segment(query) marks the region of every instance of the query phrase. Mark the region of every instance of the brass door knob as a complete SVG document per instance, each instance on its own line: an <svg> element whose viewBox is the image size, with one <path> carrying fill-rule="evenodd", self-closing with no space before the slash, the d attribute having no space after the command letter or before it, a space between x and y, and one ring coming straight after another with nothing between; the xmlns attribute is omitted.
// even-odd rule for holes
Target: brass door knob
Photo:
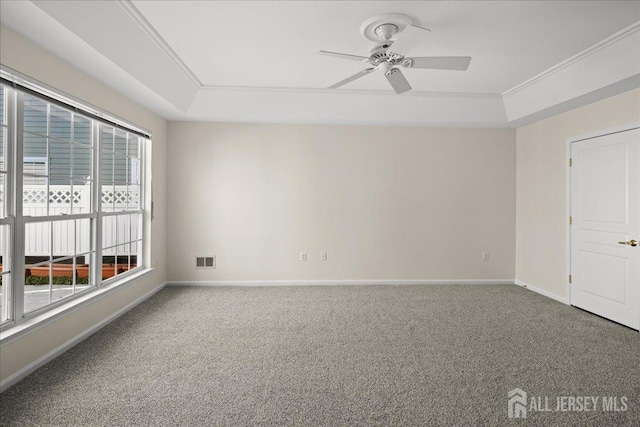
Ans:
<svg viewBox="0 0 640 427"><path fill-rule="evenodd" d="M633 239L629 241L621 241L617 243L619 244L628 245L634 247L635 247L638 245L638 241L634 239Z"/></svg>

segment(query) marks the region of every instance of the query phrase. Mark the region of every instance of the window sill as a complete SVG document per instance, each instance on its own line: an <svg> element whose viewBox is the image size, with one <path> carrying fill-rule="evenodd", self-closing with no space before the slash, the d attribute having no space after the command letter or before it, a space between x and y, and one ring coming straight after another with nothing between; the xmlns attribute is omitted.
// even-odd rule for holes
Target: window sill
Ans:
<svg viewBox="0 0 640 427"><path fill-rule="evenodd" d="M100 287L68 302L55 307L45 312L29 318L25 319L16 326L7 325L6 329L0 331L0 348L19 338L44 326L52 322L64 317L81 308L92 303L116 290L126 286L134 282L138 279L152 272L154 268L148 268L132 273L121 279Z"/></svg>

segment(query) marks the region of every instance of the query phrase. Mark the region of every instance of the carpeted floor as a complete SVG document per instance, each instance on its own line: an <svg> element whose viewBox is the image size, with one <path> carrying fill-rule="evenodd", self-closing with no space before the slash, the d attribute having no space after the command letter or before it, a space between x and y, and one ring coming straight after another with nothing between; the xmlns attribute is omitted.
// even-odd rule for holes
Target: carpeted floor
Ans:
<svg viewBox="0 0 640 427"><path fill-rule="evenodd" d="M640 333L512 285L480 286L352 286L221 288L167 288L0 395L0 425L148 425L181 426L304 425L348 426L381 425L413 426L426 425L640 425ZM550 412L529 411L526 421L508 419L507 392L517 387L535 397L548 398ZM555 412L556 396L599 396L595 412ZM627 411L602 411L601 396L617 397L619 410L625 396Z"/></svg>

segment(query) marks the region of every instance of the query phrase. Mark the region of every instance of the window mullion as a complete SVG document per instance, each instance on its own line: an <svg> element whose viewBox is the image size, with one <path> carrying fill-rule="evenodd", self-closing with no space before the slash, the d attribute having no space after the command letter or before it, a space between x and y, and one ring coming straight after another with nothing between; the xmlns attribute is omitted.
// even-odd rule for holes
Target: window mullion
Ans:
<svg viewBox="0 0 640 427"><path fill-rule="evenodd" d="M53 281L54 273L53 269L54 249L54 230L55 226L53 222L49 222L50 225L49 228L49 286L48 298L49 298L48 304L51 304L53 296ZM47 200L48 198L48 191L47 193Z"/></svg>
<svg viewBox="0 0 640 427"><path fill-rule="evenodd" d="M50 133L51 107L51 105L47 103L46 106L46 159L47 164L46 177L46 195L45 193L46 201L46 212L48 216L51 213L50 202L50 190L51 166L50 137L49 139Z"/></svg>
<svg viewBox="0 0 640 427"><path fill-rule="evenodd" d="M96 217L96 213L90 213L67 215L59 215L37 216L25 216L23 219L25 223L37 223L49 221L53 222L60 221L66 221L76 219L83 219L92 218Z"/></svg>
<svg viewBox="0 0 640 427"><path fill-rule="evenodd" d="M24 94L16 91L11 91L14 97L15 115L11 123L14 131L11 145L14 151L14 155L11 159L14 171L13 176L14 181L12 186L13 192L12 196L13 210L15 217L14 227L12 231L13 243L13 248L11 260L12 276L13 306L14 322L19 323L23 317L24 309L25 251L25 239L17 237L25 235L25 227L23 209L23 188L24 126Z"/></svg>
<svg viewBox="0 0 640 427"><path fill-rule="evenodd" d="M137 261L137 266L143 266L147 257L147 251L149 251L149 266L153 265L157 267L156 263L151 264L151 246L145 243L152 237L147 231L146 220L146 202L147 182L151 184L151 180L147 181L146 178L148 140L144 139L139 139L138 146L139 167L138 172L138 204L141 214L139 217L139 233L137 237L142 240L138 245L140 245L137 256L141 259ZM148 220L150 223L153 219L153 199L150 195L150 210ZM150 185L149 190L150 192L153 186Z"/></svg>
<svg viewBox="0 0 640 427"><path fill-rule="evenodd" d="M102 178L101 167L102 155L101 126L98 122L94 121L92 123L91 144L93 151L92 165L93 171L92 193L93 197L92 204L92 211L96 213L96 217L92 220L94 225L91 231L92 235L93 253L93 268L91 272L93 279L93 283L96 287L102 285L102 227L103 223L101 203L102 199Z"/></svg>
<svg viewBox="0 0 640 427"><path fill-rule="evenodd" d="M2 261L11 273L3 276L5 294L2 305L6 311L6 317L0 319L0 321L5 320L9 322L16 320L15 313L15 298L17 286L15 286L14 246L16 233L14 201L15 187L14 189L15 180L13 172L13 168L15 152L16 128L15 124L16 116L15 106L16 96L16 91L7 87L5 90L6 134L4 158L5 175L4 200L5 206L4 219L0 222L8 227L8 233L3 229L4 238L8 238L3 249L3 259ZM1 86L0 90L4 90Z"/></svg>

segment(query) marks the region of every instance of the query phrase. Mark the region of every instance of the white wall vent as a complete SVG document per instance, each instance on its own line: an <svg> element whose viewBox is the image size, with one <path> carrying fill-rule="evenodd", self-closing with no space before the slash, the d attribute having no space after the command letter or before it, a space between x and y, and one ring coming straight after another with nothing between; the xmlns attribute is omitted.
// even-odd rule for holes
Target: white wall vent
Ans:
<svg viewBox="0 0 640 427"><path fill-rule="evenodd" d="M197 256L196 258L196 262L195 267L198 268L206 268L215 269L216 267L216 257L214 256Z"/></svg>

